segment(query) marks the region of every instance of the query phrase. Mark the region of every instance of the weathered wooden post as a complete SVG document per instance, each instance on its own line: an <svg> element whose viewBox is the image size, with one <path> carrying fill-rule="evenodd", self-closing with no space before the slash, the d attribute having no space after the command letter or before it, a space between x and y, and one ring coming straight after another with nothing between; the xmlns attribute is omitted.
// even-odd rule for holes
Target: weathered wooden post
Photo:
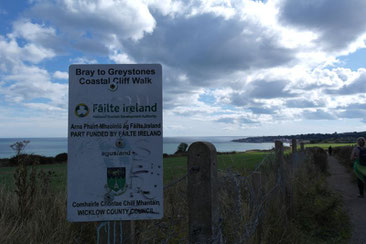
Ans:
<svg viewBox="0 0 366 244"><path fill-rule="evenodd" d="M297 140L296 139L292 139L292 153L296 153L297 151Z"/></svg>
<svg viewBox="0 0 366 244"><path fill-rule="evenodd" d="M275 157L277 164L278 162L279 167L279 171L281 182L281 192L284 192L284 181L285 173L284 156L284 152L283 143L280 141L275 141Z"/></svg>
<svg viewBox="0 0 366 244"><path fill-rule="evenodd" d="M292 172L293 162L287 162L286 166L285 164L283 142L277 141L275 143L276 158L277 162L279 162L280 171L280 175L281 183L280 181L281 195L282 199L286 207L286 210L287 216L291 216L293 212L292 199L292 189L290 181ZM296 151L297 150L296 145L296 139L292 139L292 145L293 157L291 161L294 161L297 154ZM287 223L287 217L286 219L286 225Z"/></svg>
<svg viewBox="0 0 366 244"><path fill-rule="evenodd" d="M221 231L219 224L220 219L219 216L217 188L217 168L216 149L213 144L206 142L195 142L189 147L188 154L188 185L187 189L189 226L189 243L222 243L222 238Z"/></svg>
<svg viewBox="0 0 366 244"><path fill-rule="evenodd" d="M258 199L260 196L262 188L262 184L261 173L262 172L256 171L252 173L252 184L253 186L256 199Z"/></svg>
<svg viewBox="0 0 366 244"><path fill-rule="evenodd" d="M275 155L276 161L279 165L281 170L283 170L284 166L284 152L283 143L280 141L275 141Z"/></svg>
<svg viewBox="0 0 366 244"><path fill-rule="evenodd" d="M292 181L294 173L294 171L298 164L299 157L299 153L297 149L297 141L294 137L294 139L292 139L292 157L291 159L287 161L286 169L285 184L285 193L286 191L285 197L285 201L287 209L287 216L291 217L294 215L293 200L293 188Z"/></svg>
<svg viewBox="0 0 366 244"><path fill-rule="evenodd" d="M257 207L260 205L258 201L260 201L263 188L263 184L261 176L261 172L253 172L252 175L252 184L254 191L257 206L251 206L253 209L253 207ZM262 222L262 218L259 218L258 224L256 230L256 243L261 243L261 239L263 231Z"/></svg>
<svg viewBox="0 0 366 244"><path fill-rule="evenodd" d="M276 161L278 164L279 165L280 189L281 202L284 202L285 200L286 191L285 186L285 173L284 156L284 152L283 143L280 141L275 141L275 155Z"/></svg>
<svg viewBox="0 0 366 244"><path fill-rule="evenodd" d="M295 138L293 139L292 140L292 158L291 160L287 162L287 175L291 178L293 175L293 170L297 163L298 159L297 141Z"/></svg>
<svg viewBox="0 0 366 244"><path fill-rule="evenodd" d="M305 150L305 146L304 142L301 142L300 145L301 151L304 152Z"/></svg>

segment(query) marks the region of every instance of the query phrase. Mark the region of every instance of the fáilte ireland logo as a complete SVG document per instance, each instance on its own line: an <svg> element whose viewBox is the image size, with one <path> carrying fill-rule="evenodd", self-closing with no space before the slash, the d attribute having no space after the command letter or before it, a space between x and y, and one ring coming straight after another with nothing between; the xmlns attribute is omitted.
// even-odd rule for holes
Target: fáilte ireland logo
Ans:
<svg viewBox="0 0 366 244"><path fill-rule="evenodd" d="M117 196L118 195L124 193L126 189L126 168L124 167L114 167L112 168L107 168L107 185L110 190L115 192Z"/></svg>
<svg viewBox="0 0 366 244"><path fill-rule="evenodd" d="M87 105L82 103L80 104L79 104L75 107L75 111L74 111L76 116L79 117L86 117L89 113L89 109Z"/></svg>

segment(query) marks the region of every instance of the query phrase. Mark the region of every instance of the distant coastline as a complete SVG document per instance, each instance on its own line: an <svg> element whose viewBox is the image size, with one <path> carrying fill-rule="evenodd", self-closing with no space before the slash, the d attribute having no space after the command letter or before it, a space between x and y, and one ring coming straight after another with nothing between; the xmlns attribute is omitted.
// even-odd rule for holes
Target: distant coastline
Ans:
<svg viewBox="0 0 366 244"><path fill-rule="evenodd" d="M359 136L366 137L366 131L364 132L353 132L341 133L323 134L319 133L307 134L272 136L249 137L239 136L223 136L201 137L163 137L163 153L166 154L171 155L175 153L178 145L182 142L186 143L189 145L196 141L207 141L212 143L215 145L217 152L242 152L250 150L268 150L272 148L276 140L280 140L284 142L289 142L293 139L304 141L306 143L354 143ZM67 153L67 138L57 138L0 138L0 158L10 158L15 156L15 152L9 146L17 141L30 140L30 142L23 153L41 155L47 157L54 157L61 153Z"/></svg>
<svg viewBox="0 0 366 244"><path fill-rule="evenodd" d="M196 141L204 141L211 142L216 148L217 152L242 152L250 150L266 150L270 149L275 145L272 143L237 143L232 141L232 140L244 138L240 136L223 136L201 137L163 137L163 153L171 155L175 153L179 144L183 142L189 145ZM25 149L23 153L30 154L41 155L47 157L54 157L61 153L67 153L67 137L63 138L0 138L0 158L10 158L15 156L15 152L10 147L10 145L18 141L29 140L30 142Z"/></svg>
<svg viewBox="0 0 366 244"><path fill-rule="evenodd" d="M302 141L306 141L309 143L326 143L330 142L339 143L351 143L355 142L358 137L366 137L366 131L362 132L354 132L336 133L328 134L330 133L323 134L319 133L303 134L294 135L272 136L250 137L232 140L233 142L244 143L265 143L274 142L278 140L285 142L289 142L293 139L301 140Z"/></svg>

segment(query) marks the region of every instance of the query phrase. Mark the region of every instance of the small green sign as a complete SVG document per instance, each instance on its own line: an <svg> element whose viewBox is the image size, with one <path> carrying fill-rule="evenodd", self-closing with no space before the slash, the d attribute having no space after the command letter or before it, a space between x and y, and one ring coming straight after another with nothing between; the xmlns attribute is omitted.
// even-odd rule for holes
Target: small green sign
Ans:
<svg viewBox="0 0 366 244"><path fill-rule="evenodd" d="M118 192L124 189L126 181L126 168L124 167L117 167L113 168L107 168L107 184L109 188L113 191Z"/></svg>

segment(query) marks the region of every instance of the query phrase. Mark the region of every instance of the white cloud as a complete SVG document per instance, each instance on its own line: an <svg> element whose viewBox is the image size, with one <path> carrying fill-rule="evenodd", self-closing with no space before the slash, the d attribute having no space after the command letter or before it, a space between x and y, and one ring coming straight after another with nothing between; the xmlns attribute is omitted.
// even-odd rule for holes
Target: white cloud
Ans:
<svg viewBox="0 0 366 244"><path fill-rule="evenodd" d="M337 118L333 113L326 111L318 109L315 111L304 111L303 116L304 114L305 119L314 120L335 120Z"/></svg>
<svg viewBox="0 0 366 244"><path fill-rule="evenodd" d="M37 46L33 44L27 44L22 50L20 57L22 60L27 61L34 63L38 63L44 60L44 59L51 58L55 56L55 54L52 50L43 48L44 47Z"/></svg>
<svg viewBox="0 0 366 244"><path fill-rule="evenodd" d="M363 0L354 0L351 5L345 0L340 0L334 3L329 0L303 2L299 3L287 0L258 1L246 0L192 0L122 0L36 0L31 5L31 9L23 13L21 18L13 22L13 31L0 37L0 92L8 102L15 102L38 111L65 111L68 85L55 83L52 79L68 79L67 72L47 72L47 59L57 62L57 58L69 60L69 63L92 64L103 62L126 63L159 63L163 64L164 92L164 119L169 122L169 130L182 132L181 122L186 120L191 127L208 126L203 131L211 130L218 124L230 124L230 128L248 128L282 122L307 119L362 118L361 108L351 108L355 98L360 103L365 103L364 92L364 69L354 70L336 67L342 65L338 57L365 47L366 27L363 16L366 5ZM201 129L194 129L199 134Z"/></svg>
<svg viewBox="0 0 366 244"><path fill-rule="evenodd" d="M4 96L7 101L12 102L21 103L30 101L37 98L45 98L50 100L49 104L60 108L65 109L67 105L67 85L63 84L53 83L50 78L50 76L46 70L39 68L35 66L30 66L21 65L13 67L13 73L5 76L4 80L10 84L6 86L4 84L1 88L0 94Z"/></svg>
<svg viewBox="0 0 366 244"><path fill-rule="evenodd" d="M26 107L36 108L34 100L45 101L39 104L38 108L51 107L58 108L58 110L65 110L66 106L67 89L67 85L61 84L53 83L47 70L43 68L38 68L37 64L47 59L51 59L57 55L51 48L44 47L43 44L47 44L50 39L55 38L55 33L54 29L31 23L29 20L21 19L14 23L12 32L6 35L6 37L0 36L0 67L1 73L0 93L4 98L4 102L20 104L28 103ZM53 73L56 78L66 77L60 72Z"/></svg>
<svg viewBox="0 0 366 244"><path fill-rule="evenodd" d="M4 37L0 36L0 65L1 71L5 72L9 71L12 67L12 66L21 62L20 58L21 52L21 50L15 40L6 40Z"/></svg>
<svg viewBox="0 0 366 244"><path fill-rule="evenodd" d="M172 17L176 16L175 15L180 13L185 7L185 3L182 2L184 1L166 0L144 0L141 2L143 2L148 5L151 9L159 11L161 14L165 15L169 15Z"/></svg>
<svg viewBox="0 0 366 244"><path fill-rule="evenodd" d="M154 29L156 23L149 10L147 5L138 0L127 0L123 1L113 0L103 0L89 1L77 0L73 1L67 0L56 0L52 1L41 1L35 4L31 10L32 17L39 17L50 22L58 27L62 31L74 36L76 42L82 42L89 38L97 38L100 43L107 42L111 34L115 34L121 39L127 39L138 40L142 38L145 33L151 33Z"/></svg>
<svg viewBox="0 0 366 244"><path fill-rule="evenodd" d="M109 59L113 60L115 63L120 64L130 64L137 63L133 61L127 54L123 53L116 53L118 52L114 53L114 54L109 56Z"/></svg>
<svg viewBox="0 0 366 244"><path fill-rule="evenodd" d="M26 103L23 105L31 109L36 110L40 110L48 112L65 112L65 110L59 107L50 105L49 104L39 103Z"/></svg>
<svg viewBox="0 0 366 244"><path fill-rule="evenodd" d="M56 79L63 79L67 80L69 76L67 72L56 71L55 73L54 71L53 77Z"/></svg>
<svg viewBox="0 0 366 244"><path fill-rule="evenodd" d="M79 58L72 59L71 58L70 63L77 64L96 64L99 62L96 59L84 57L77 57Z"/></svg>
<svg viewBox="0 0 366 244"><path fill-rule="evenodd" d="M366 93L366 85L365 87L366 81L366 70L361 69L358 71L364 71L359 73L359 77L355 79L351 80L340 87L337 88L339 89L329 89L325 90L325 93L328 94L350 95L358 94L362 93L362 94Z"/></svg>
<svg viewBox="0 0 366 244"><path fill-rule="evenodd" d="M295 26L301 29L311 30L318 33L317 43L325 50L334 51L341 51L348 48L350 44L355 46L354 41L360 43L358 38L366 32L366 23L364 20L364 14L366 10L366 2L363 0L354 0L351 2L347 0L331 1L333 0L325 0L321 1L317 0L311 0L298 2L289 0L283 0L280 5L280 17L284 24Z"/></svg>
<svg viewBox="0 0 366 244"><path fill-rule="evenodd" d="M52 50L43 48L43 47L32 44L32 43L24 45L23 47L19 46L18 42L13 38L9 39L3 38L5 37L0 36L0 67L3 72L9 72L14 65L18 65L25 61L37 64L45 59L51 58L55 56L55 54Z"/></svg>
<svg viewBox="0 0 366 244"><path fill-rule="evenodd" d="M54 28L48 27L41 25L33 23L30 20L26 19L20 19L13 24L13 32L8 36L11 38L23 38L28 41L35 43L41 43L48 40L53 38L56 36L56 32Z"/></svg>

